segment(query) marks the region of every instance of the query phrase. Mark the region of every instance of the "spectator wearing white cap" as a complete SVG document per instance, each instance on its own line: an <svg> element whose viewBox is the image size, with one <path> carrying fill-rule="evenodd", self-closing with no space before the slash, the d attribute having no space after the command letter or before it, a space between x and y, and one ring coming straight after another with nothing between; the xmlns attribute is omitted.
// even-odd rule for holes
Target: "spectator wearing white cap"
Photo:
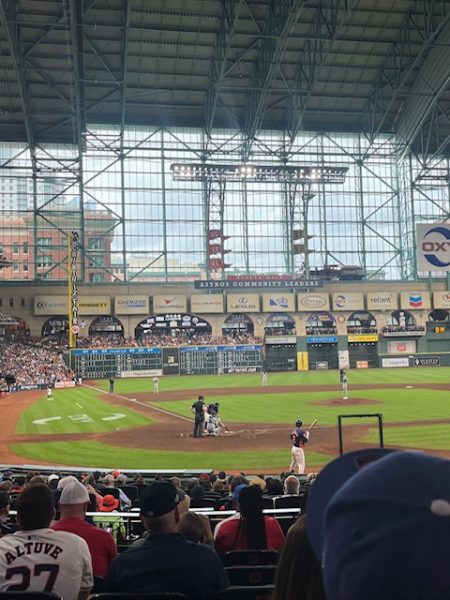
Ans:
<svg viewBox="0 0 450 600"><path fill-rule="evenodd" d="M117 549L111 534L106 531L88 523L85 519L87 508L89 504L89 495L86 487L77 481L72 481L67 484L62 491L59 503L61 519L51 527L57 531L66 531L77 535L84 539L88 545L92 558L93 572L94 576L103 577L106 575L109 565L117 554Z"/></svg>

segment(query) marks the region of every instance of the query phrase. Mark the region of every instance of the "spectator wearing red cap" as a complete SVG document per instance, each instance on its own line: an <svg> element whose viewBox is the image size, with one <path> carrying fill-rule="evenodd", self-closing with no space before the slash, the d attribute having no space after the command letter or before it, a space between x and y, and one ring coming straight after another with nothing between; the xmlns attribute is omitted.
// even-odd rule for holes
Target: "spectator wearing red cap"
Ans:
<svg viewBox="0 0 450 600"><path fill-rule="evenodd" d="M77 535L84 539L88 545L92 558L93 572L94 576L105 577L109 565L117 554L116 546L110 533L86 522L85 517L89 502L89 495L87 489L80 482L74 481L64 487L59 501L59 505L61 517L59 521L52 526L52 529L59 531L66 531Z"/></svg>
<svg viewBox="0 0 450 600"><path fill-rule="evenodd" d="M228 586L228 580L223 567L215 552L209 547L187 541L177 531L179 519L178 507L179 495L175 487L170 482L155 482L144 491L140 500L141 516L149 535L145 542L138 548L134 548L118 556L111 565L104 583L104 591L135 593L160 592L179 592L197 600L209 600L218 591Z"/></svg>
<svg viewBox="0 0 450 600"><path fill-rule="evenodd" d="M107 530L112 536L117 545L126 543L126 527L123 518L117 513L119 506L119 501L110 494L106 494L99 502L98 507L99 512L108 513L108 515L104 517L94 517L94 523Z"/></svg>

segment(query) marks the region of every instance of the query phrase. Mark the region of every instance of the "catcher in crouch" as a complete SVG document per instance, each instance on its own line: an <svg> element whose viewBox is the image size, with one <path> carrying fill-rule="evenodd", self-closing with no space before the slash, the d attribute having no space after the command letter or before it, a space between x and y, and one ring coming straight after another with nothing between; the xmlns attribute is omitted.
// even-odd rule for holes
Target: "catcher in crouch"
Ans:
<svg viewBox="0 0 450 600"><path fill-rule="evenodd" d="M218 436L223 428L227 429L222 422L220 418L218 413L220 404L217 401L217 403L209 405L207 411L206 427L206 431L209 436Z"/></svg>
<svg viewBox="0 0 450 600"><path fill-rule="evenodd" d="M301 429L303 422L300 418L295 423L295 428L291 434L290 437L292 441L291 456L292 458L290 468L290 473L303 474L305 469L304 445L309 441L310 431Z"/></svg>

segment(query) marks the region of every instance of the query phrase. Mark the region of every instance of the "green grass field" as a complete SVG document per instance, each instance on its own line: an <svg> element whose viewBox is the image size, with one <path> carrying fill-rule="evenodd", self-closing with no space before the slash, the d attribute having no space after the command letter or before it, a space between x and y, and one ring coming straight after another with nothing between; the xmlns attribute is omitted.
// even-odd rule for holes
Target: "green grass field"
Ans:
<svg viewBox="0 0 450 600"><path fill-rule="evenodd" d="M414 384L450 384L450 368L423 368L419 369L394 369L350 371L349 376L350 397L365 398L365 405L325 406L313 403L341 396L338 386L335 391L316 391L306 390L294 393L288 390L284 393L245 394L245 388L259 386L261 382L259 374L211 376L165 377L160 379L160 392L186 390L186 399L162 402L151 398L151 404L176 414L192 418L190 408L196 393L206 389L218 389L228 392L224 395L208 395L207 402L218 400L221 404L221 414L224 422L273 424L279 427L286 424L286 438L294 420L300 416L307 423L317 418L321 425L337 425L337 414L382 413L385 424L393 423L392 427L385 427L385 444L411 448L450 451L450 391L414 388ZM52 441L50 437L60 434L97 434L151 424L153 420L130 407L114 406L100 399L98 389L83 386L75 389L55 390L53 402L48 400L44 391L40 399L23 412L16 429L17 434L29 436L29 440L11 444L11 450L33 464L43 462L59 465L138 469L205 469L209 468L242 471L278 469L288 461L289 445L287 441L286 449L257 452L235 452L230 438L230 450L207 453L200 451L174 451L123 448L92 439ZM338 385L338 373L334 371L269 374L269 386L285 386ZM132 396L151 392L150 378L140 379L116 380L115 393ZM307 453L307 465L312 468L322 467L332 456L315 451L312 443ZM357 384L391 384L413 385L413 389L399 388L351 390ZM373 420L373 426L361 441L366 444L377 442L377 431ZM108 383L103 381L92 384L106 392ZM437 420L436 424L418 425L417 420ZM33 440L33 435L48 435L49 441ZM337 431L330 430L330 434L337 439ZM438 421L449 420L448 425ZM407 426L394 426L405 422Z"/></svg>

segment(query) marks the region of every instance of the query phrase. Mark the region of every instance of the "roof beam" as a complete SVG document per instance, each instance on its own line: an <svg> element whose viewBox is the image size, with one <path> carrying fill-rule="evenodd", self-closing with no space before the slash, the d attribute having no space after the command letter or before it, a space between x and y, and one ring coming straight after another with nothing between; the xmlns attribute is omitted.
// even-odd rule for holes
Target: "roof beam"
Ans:
<svg viewBox="0 0 450 600"><path fill-rule="evenodd" d="M405 100L403 108L399 115L396 132L405 143L403 157L413 143L421 128L444 92L450 83L450 64L448 47L441 45L450 40L450 20L447 19L446 25L441 31L436 40L437 46L431 49L417 74L409 96Z"/></svg>
<svg viewBox="0 0 450 600"><path fill-rule="evenodd" d="M210 74L206 100L205 123L205 129L208 140L210 137L212 128L213 128L216 111L222 84L224 79L232 41L234 36L236 25L238 21L243 0L220 0L220 17L214 53L211 63Z"/></svg>
<svg viewBox="0 0 450 600"><path fill-rule="evenodd" d="M271 0L267 17L262 34L270 37L263 37L260 41L252 79L252 89L248 97L244 128L247 140L243 147L243 161L247 160L257 131L261 125L265 109L266 102L275 73L279 66L280 59L287 45L289 33L297 21L299 12L304 0Z"/></svg>
<svg viewBox="0 0 450 600"><path fill-rule="evenodd" d="M29 86L26 76L27 69L24 57L20 26L11 23L16 19L17 7L16 0L0 0L0 16L6 32L17 77L19 88L19 92L24 119L27 140L34 164L35 158L35 146L32 120L30 116L31 112Z"/></svg>
<svg viewBox="0 0 450 600"><path fill-rule="evenodd" d="M302 92L291 93L291 104L287 121L290 125L289 130L290 141L289 148L291 147L297 134L301 127L307 105L323 68L335 42L339 39L354 9L358 3L358 0L332 0L327 8L318 3L311 32L315 32L306 42L304 51L302 52L297 70L297 83L296 88Z"/></svg>
<svg viewBox="0 0 450 600"><path fill-rule="evenodd" d="M120 97L120 121L121 127L120 132L121 148L121 152L123 152L124 133L126 112L126 90L127 68L128 35L128 31L130 18L129 4L129 0L124 0L123 12L124 24L124 29L123 33L121 55L122 71Z"/></svg>
<svg viewBox="0 0 450 600"><path fill-rule="evenodd" d="M402 96L407 86L411 84L411 77L415 70L419 72L427 57L433 50L438 52L438 44L442 43L441 33L448 32L450 17L450 9L439 21L436 27L432 27L432 21L426 19L421 23L412 15L408 13L399 31L398 37L387 56L381 68L375 85L367 101L363 116L368 122L369 139L372 144L377 136L385 128L385 122L391 120L391 130L395 132L398 115L394 114L395 102ZM414 54L409 51L411 45L417 43L417 37L423 41L420 50ZM413 126L411 134L416 134ZM448 46L445 54L448 54ZM418 81L416 76L414 82ZM403 101L402 107L398 113L403 109ZM448 62L448 55L445 60Z"/></svg>
<svg viewBox="0 0 450 600"><path fill-rule="evenodd" d="M73 81L75 96L75 107L74 122L75 142L81 150L83 143L83 134L86 130L86 118L84 76L84 55L83 32L83 3L78 0L69 0L70 12L70 25L72 48L72 59L74 72L73 75Z"/></svg>

